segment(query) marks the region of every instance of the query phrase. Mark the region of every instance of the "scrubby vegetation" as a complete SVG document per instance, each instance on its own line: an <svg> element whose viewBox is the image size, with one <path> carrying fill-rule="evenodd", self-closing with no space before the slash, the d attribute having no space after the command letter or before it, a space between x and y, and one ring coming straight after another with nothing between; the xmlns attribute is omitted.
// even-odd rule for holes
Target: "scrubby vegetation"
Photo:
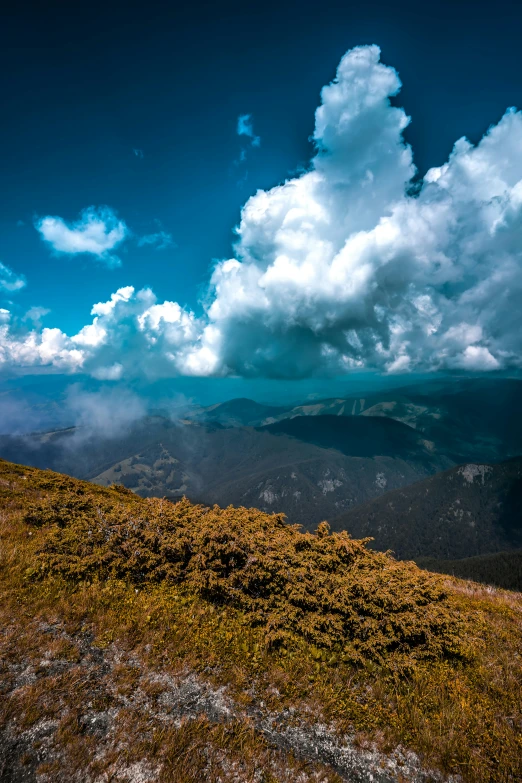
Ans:
<svg viewBox="0 0 522 783"><path fill-rule="evenodd" d="M383 663L387 658L401 656L401 664L419 657L462 657L467 653L460 637L461 623L448 601L448 592L441 580L408 564L366 549L367 540L353 541L346 532L330 535L326 521L320 524L316 534L301 533L297 526L286 525L282 515L268 515L254 509L195 506L186 500L174 504L153 498L130 506L119 499L126 489L117 486L103 497L81 483L63 477L57 485L51 479L45 497L30 505L24 513L24 521L32 526L45 527L46 533L29 576L40 578L49 573L63 575L68 581L120 579L141 586L161 583L183 585L209 601L241 608L250 624L263 627L266 646L291 645L300 638L352 661L374 660Z"/></svg>
<svg viewBox="0 0 522 783"><path fill-rule="evenodd" d="M272 770L259 781L294 780L302 773L305 780L340 780L332 766L308 762L270 747L265 729L266 715L292 715L307 723L331 725L339 738L347 733L364 746L372 741L383 754L401 745L416 752L426 767L461 776L464 781L508 783L522 778L522 596L490 591L428 572L375 551L344 533L332 534L322 523L315 534L303 533L280 517L249 509L220 509L137 497L122 487L105 489L56 474L0 462L1 541L0 580L0 620L5 631L1 641L5 698L0 717L5 732L12 732L14 716L25 727L56 719L58 727L54 741L61 749L60 763L90 779L92 738L85 729L85 704L101 699L110 713L118 693L127 700L119 712L117 738L128 762L157 764L159 780L228 780L223 770L246 759L252 770ZM242 719L237 712L224 729L205 716L166 730L149 706L145 717L127 699L139 689L162 696L158 682L190 671L214 687L226 687L229 698L246 711ZM14 686L12 671L43 658L68 662L59 677ZM104 697L77 690L75 681L85 689L85 656L97 657L96 649L106 658L97 675L104 684ZM98 756L96 775L115 762ZM49 780L62 780L51 763ZM56 639L49 648L49 628ZM96 690L96 677L87 687Z"/></svg>

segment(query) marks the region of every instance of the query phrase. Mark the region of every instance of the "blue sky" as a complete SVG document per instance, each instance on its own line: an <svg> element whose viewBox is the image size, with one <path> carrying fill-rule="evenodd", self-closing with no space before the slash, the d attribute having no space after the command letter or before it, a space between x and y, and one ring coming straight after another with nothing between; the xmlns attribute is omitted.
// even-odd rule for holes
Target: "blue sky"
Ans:
<svg viewBox="0 0 522 783"><path fill-rule="evenodd" d="M354 47L378 43L381 62L398 70L403 85L399 95L386 98L412 118L399 144L412 145L416 179L447 160L456 140L464 135L476 145L491 124L497 124L509 106L522 106L522 52L518 41L522 12L511 3L481 4L468 2L423 4L417 2L354 4L326 1L320 5L297 2L171 4L158 2L67 8L61 3L12 9L5 25L2 70L4 118L0 132L4 200L0 218L0 262L27 284L17 290L5 284L0 305L11 312L19 334L28 331L27 311L36 313L36 330L54 326L71 337L92 321L91 306L108 301L118 289L153 289L158 302L173 302L200 317L214 263L233 256L234 226L239 224L242 205L259 189L265 191L308 168L317 148L311 140L322 87L330 83L344 54ZM322 367L317 346L310 347L310 334L316 335L314 317L281 349L281 326L271 333L267 317L250 332L274 341L274 357L262 347L260 362L250 367L245 354L259 348L246 333L244 348L229 336L242 330L245 315L222 328L226 347L216 372L279 377L297 375L338 373L339 365ZM493 317L482 318L483 305L474 305L461 322L448 322L445 334L461 342L440 368L480 371L515 367L514 324L498 339L499 326ZM54 251L37 229L41 219L53 217L71 227L84 209L105 205L125 224L125 239L105 256ZM423 350L407 352L404 346L387 359L386 368L427 370ZM140 362L125 362L108 351L95 371L108 378L116 365L132 374ZM382 368L373 350L353 350L364 358L350 369ZM327 351L343 351L336 334L320 337ZM344 310L338 330L355 328ZM190 325L192 340L200 340L201 328ZM294 355L309 352L309 359L293 362ZM328 301L316 305L327 312ZM440 356L450 350L438 346Z"/></svg>

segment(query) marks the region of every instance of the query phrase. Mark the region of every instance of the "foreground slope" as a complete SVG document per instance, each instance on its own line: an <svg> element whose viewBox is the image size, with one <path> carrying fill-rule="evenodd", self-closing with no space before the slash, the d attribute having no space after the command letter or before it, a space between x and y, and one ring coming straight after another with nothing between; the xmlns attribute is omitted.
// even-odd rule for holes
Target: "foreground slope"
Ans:
<svg viewBox="0 0 522 783"><path fill-rule="evenodd" d="M521 715L521 596L484 590L398 562L320 524L315 535L301 533L281 518L252 509L211 508L137 497L120 486L106 489L57 474L0 462L0 616L1 628L0 779L14 783L25 780L47 783L105 781L268 781L352 781L380 783L446 780L514 782L522 777Z"/></svg>
<svg viewBox="0 0 522 783"><path fill-rule="evenodd" d="M391 549L401 558L427 557L452 559L468 557L522 547L522 457L494 465L470 463L458 466L401 489L386 494L333 519L331 524L334 529L346 529L358 536L373 536L375 548L383 550Z"/></svg>

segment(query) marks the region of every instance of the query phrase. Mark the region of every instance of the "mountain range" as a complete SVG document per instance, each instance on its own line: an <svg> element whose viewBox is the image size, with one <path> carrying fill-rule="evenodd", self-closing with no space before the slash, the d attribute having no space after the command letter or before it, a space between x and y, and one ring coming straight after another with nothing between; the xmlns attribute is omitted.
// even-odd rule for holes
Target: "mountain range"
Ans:
<svg viewBox="0 0 522 783"><path fill-rule="evenodd" d="M220 424L202 424L186 419L174 421L161 417L148 417L139 421L122 435L104 440L73 428L34 436L8 436L0 439L0 453L4 458L38 467L49 468L108 486L113 483L120 483L144 497L165 496L174 499L185 495L195 501L221 505L238 504L285 513L289 521L311 527L326 517L332 517L389 489L400 487L443 469L452 463L416 432L402 423L384 419L340 418L325 416L319 419L297 418L262 427L224 427Z"/></svg>
<svg viewBox="0 0 522 783"><path fill-rule="evenodd" d="M205 408L187 411L187 417L200 421L210 421L229 426L249 425L260 426L299 416L316 416L332 415L343 417L349 416L382 417L399 421L424 434L425 438L438 444L439 448L456 463L468 461L497 461L522 454L522 381L517 378L444 378L354 397L314 400L295 406L280 407L261 405L249 400L234 400Z"/></svg>
<svg viewBox="0 0 522 783"><path fill-rule="evenodd" d="M520 502L522 439L522 380L495 378L452 378L429 381L364 396L309 400L297 405L271 405L240 398L209 406L185 405L174 419L163 412L141 417L115 434L90 428L88 421L81 426L29 434L0 436L0 456L16 462L51 469L108 486L116 482L144 497L188 498L209 505L242 505L286 514L287 520L311 529L320 521L327 518L335 529L345 529L356 536L373 536L375 549L392 549L401 558L435 558L442 562L522 548Z"/></svg>

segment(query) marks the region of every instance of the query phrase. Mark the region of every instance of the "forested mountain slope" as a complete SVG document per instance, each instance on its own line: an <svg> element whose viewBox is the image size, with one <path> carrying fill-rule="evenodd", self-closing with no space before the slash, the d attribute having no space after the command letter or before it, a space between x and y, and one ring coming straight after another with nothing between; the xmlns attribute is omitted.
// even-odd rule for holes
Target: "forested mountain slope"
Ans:
<svg viewBox="0 0 522 783"><path fill-rule="evenodd" d="M381 419L345 419L336 428L335 442L326 438L328 422L340 422L334 417L323 417L320 421L301 417L274 427L291 426L289 433L272 432L270 428L226 427L216 424L199 424L190 420L173 421L159 416L143 418L115 437L104 437L79 428L38 435L0 437L0 455L5 458L43 468L49 468L107 485L117 481L143 496L187 497L204 503L239 504L285 513L290 521L311 525L393 488L413 482L447 466L449 461L406 425ZM316 437L309 437L310 424L320 424Z"/></svg>
<svg viewBox="0 0 522 783"><path fill-rule="evenodd" d="M421 567L431 571L455 576L465 579L470 579L484 584L491 585L514 591L522 591L522 550L515 550L453 560L448 560L428 558L417 558L416 562Z"/></svg>
<svg viewBox="0 0 522 783"><path fill-rule="evenodd" d="M522 457L497 464L470 464L460 465L404 488L387 493L331 520L333 529L346 529L358 536L373 536L375 548L383 550L391 549L401 558L427 557L453 559L485 554L522 546Z"/></svg>

